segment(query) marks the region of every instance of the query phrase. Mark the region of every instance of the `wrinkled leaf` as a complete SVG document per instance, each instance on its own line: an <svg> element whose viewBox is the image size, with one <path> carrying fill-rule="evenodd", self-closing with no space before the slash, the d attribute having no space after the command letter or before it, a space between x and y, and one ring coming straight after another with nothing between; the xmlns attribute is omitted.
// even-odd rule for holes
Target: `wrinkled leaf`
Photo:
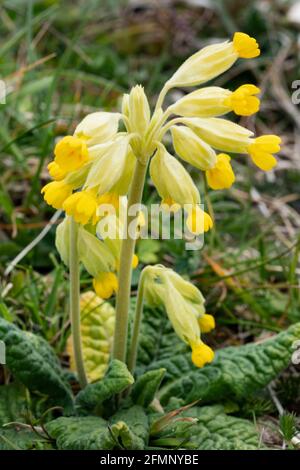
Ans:
<svg viewBox="0 0 300 470"><path fill-rule="evenodd" d="M123 391L135 381L123 362L115 359L111 361L106 374L103 379L96 383L87 385L86 388L79 392L76 398L76 406L81 411L97 412L97 408L99 409L100 405L105 401L112 398L115 395Z"/></svg>
<svg viewBox="0 0 300 470"><path fill-rule="evenodd" d="M88 291L81 295L80 299L81 315L81 335L83 358L86 372L89 382L93 382L103 377L107 369L111 352L115 320L115 310L109 303L104 301L92 291ZM70 356L70 367L72 371L76 371L71 336L68 341L67 349Z"/></svg>
<svg viewBox="0 0 300 470"><path fill-rule="evenodd" d="M218 405L213 406L195 407L181 414L184 417L194 418L194 422L177 421L163 431L158 440L157 438L152 444L171 447L178 445L183 448L202 450L252 450L259 448L259 433L253 424L249 421L231 416L226 415L222 406Z"/></svg>
<svg viewBox="0 0 300 470"><path fill-rule="evenodd" d="M126 448L131 450L136 449L144 449L148 436L148 420L142 408L135 406L127 410L121 411L114 415L109 422L102 418L93 416L83 417L71 417L69 418L61 417L51 422L46 425L46 430L56 442L57 449L66 450L105 450Z"/></svg>
<svg viewBox="0 0 300 470"><path fill-rule="evenodd" d="M183 354L174 354L152 363L147 369L153 370L164 366L167 371L160 390L158 396L162 404L166 405L173 396L182 399L182 405L201 399L201 403L217 402L227 399L241 399L250 395L263 388L281 372L290 363L293 350L292 346L295 340L300 339L300 322L268 340L261 343L254 343L241 346L224 348L217 353L214 362L199 370L191 364L190 352Z"/></svg>
<svg viewBox="0 0 300 470"><path fill-rule="evenodd" d="M131 393L131 397L133 402L145 408L150 405L154 398L157 391L158 390L166 370L163 368L147 372L138 378L132 389Z"/></svg>
<svg viewBox="0 0 300 470"><path fill-rule="evenodd" d="M63 450L85 450L114 449L115 443L110 432L106 421L100 417L91 416L87 417L61 417L47 424L46 429L50 436L55 439L57 448Z"/></svg>
<svg viewBox="0 0 300 470"><path fill-rule="evenodd" d="M12 384L0 386L0 426L13 421L17 421L22 422L24 421L23 417L27 410L27 404L25 396L25 389L20 385Z"/></svg>
<svg viewBox="0 0 300 470"><path fill-rule="evenodd" d="M14 376L30 390L39 392L49 397L52 404L64 406L66 410L71 410L73 406L73 402L72 393L69 385L66 381L59 362L50 346L44 339L31 333L23 331L0 317L0 340L4 341L6 345L6 358L7 366Z"/></svg>
<svg viewBox="0 0 300 470"><path fill-rule="evenodd" d="M115 440L120 443L121 447L130 450L140 450L144 449L148 439L149 427L148 419L142 407L138 406L134 406L126 410L122 410L118 412L112 417L110 429Z"/></svg>
<svg viewBox="0 0 300 470"><path fill-rule="evenodd" d="M0 451L3 450L44 450L52 448L50 444L45 438L44 440L42 436L40 437L34 432L30 429L26 429L20 428L21 429L13 428L0 428Z"/></svg>

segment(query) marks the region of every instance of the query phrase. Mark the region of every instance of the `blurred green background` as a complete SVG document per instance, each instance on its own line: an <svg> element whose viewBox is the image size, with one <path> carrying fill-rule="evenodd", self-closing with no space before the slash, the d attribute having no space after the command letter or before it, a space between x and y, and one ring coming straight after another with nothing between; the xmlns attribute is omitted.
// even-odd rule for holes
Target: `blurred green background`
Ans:
<svg viewBox="0 0 300 470"><path fill-rule="evenodd" d="M101 109L117 110L123 93L136 83L142 83L153 105L162 85L188 56L209 43L229 39L235 31L242 31L256 37L261 46L262 55L254 61L240 61L231 69L215 80L214 84L234 89L241 84L251 82L258 85L262 92L262 106L259 115L237 121L261 134L272 133L282 136L283 144L276 170L268 175L259 171L244 157L234 156L234 166L238 182L228 191L206 192L201 174L193 172L206 204L215 219L215 228L206 237L204 250L188 253L180 241L140 241L138 249L141 264L161 262L188 276L200 287L207 299L207 311L216 315L218 328L208 339L213 347L244 343L265 337L300 319L299 270L299 196L300 168L299 152L300 108L292 102L293 81L300 78L299 61L300 3L281 0L269 1L210 0L154 1L138 0L38 1L8 0L1 2L0 13L1 42L0 49L0 77L6 85L6 104L0 104L1 123L0 128L0 236L1 280L0 315L45 336L63 357L67 327L67 276L54 247L54 226L8 275L4 272L11 261L34 240L47 225L54 211L45 205L40 194L41 187L49 178L45 167L52 157L55 139L72 132L79 120L88 113ZM150 181L144 193L144 203L159 201ZM89 278L82 276L82 289L92 286ZM175 90L168 100L180 96L185 90ZM294 409L297 403L286 393L290 408ZM295 389L291 387L290 394L295 396ZM138 270L134 278L134 288L138 275Z"/></svg>

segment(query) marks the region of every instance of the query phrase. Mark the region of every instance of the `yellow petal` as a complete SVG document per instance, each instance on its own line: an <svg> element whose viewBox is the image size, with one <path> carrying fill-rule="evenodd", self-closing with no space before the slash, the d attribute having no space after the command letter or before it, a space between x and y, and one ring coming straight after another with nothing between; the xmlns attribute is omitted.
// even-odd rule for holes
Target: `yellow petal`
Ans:
<svg viewBox="0 0 300 470"><path fill-rule="evenodd" d="M99 274L93 281L93 286L98 296L104 299L106 299L110 298L113 294L117 292L118 288L118 282L117 277L114 273L110 272L106 272Z"/></svg>
<svg viewBox="0 0 300 470"><path fill-rule="evenodd" d="M199 318L199 324L201 331L201 332L206 333L210 332L211 330L215 328L215 320L213 316L209 314L204 314L203 316Z"/></svg>
<svg viewBox="0 0 300 470"><path fill-rule="evenodd" d="M71 172L76 170L82 166L88 161L88 151L87 146L85 141L77 137L71 136L66 136L58 142L56 146L54 151L55 157L55 161L62 171L67 172Z"/></svg>
<svg viewBox="0 0 300 470"><path fill-rule="evenodd" d="M226 154L219 154L217 157L217 161L216 166L206 172L206 177L209 187L215 190L227 189L231 187L235 180L235 176L230 163L230 157Z"/></svg>
<svg viewBox="0 0 300 470"><path fill-rule="evenodd" d="M192 354L191 358L194 365L200 368L201 368L206 364L212 362L214 358L214 351L208 346L201 341L197 345L193 346L192 344Z"/></svg>
<svg viewBox="0 0 300 470"><path fill-rule="evenodd" d="M229 96L224 100L224 104L228 105L237 115L245 116L249 116L259 110L260 101L255 95L260 92L259 88L251 84L246 84L241 86L236 90Z"/></svg>
<svg viewBox="0 0 300 470"><path fill-rule="evenodd" d="M203 211L200 207L196 206L197 207L193 208L188 216L187 220L187 224L188 230L192 233L196 235L199 235L210 230L213 226L213 222L209 214Z"/></svg>
<svg viewBox="0 0 300 470"><path fill-rule="evenodd" d="M90 221L93 223L97 223L97 218L96 216L98 204L97 203L97 199L93 191L81 191L73 194L64 201L63 208L69 216L73 216L74 220L79 223L85 225Z"/></svg>
<svg viewBox="0 0 300 470"><path fill-rule="evenodd" d="M241 32L237 32L234 34L233 41L233 45L235 50L241 59L242 58L254 58L260 55L260 51L259 46L255 38L251 37L247 34Z"/></svg>
<svg viewBox="0 0 300 470"><path fill-rule="evenodd" d="M58 181L62 180L66 176L66 172L61 169L58 164L54 161L53 161L48 164L47 168L50 175L54 180Z"/></svg>
<svg viewBox="0 0 300 470"><path fill-rule="evenodd" d="M41 192L44 196L44 198L48 205L52 206L56 209L62 209L63 204L66 199L71 195L73 189L71 185L67 184L63 181L54 181L47 184L42 188Z"/></svg>
<svg viewBox="0 0 300 470"><path fill-rule="evenodd" d="M248 147L248 151L250 155L253 162L261 169L265 171L268 171L275 167L277 163L276 158L271 154L278 152L280 149L281 138L275 135L264 135L256 138Z"/></svg>

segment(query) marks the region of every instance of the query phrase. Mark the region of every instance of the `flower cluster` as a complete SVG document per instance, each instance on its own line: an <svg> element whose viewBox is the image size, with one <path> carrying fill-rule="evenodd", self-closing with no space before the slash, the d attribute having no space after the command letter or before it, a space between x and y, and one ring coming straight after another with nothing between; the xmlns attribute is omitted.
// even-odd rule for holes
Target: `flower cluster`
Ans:
<svg viewBox="0 0 300 470"><path fill-rule="evenodd" d="M164 100L169 90L178 87L199 87L229 69L239 58L246 59L257 57L260 53L257 41L246 34L237 32L231 41L209 45L188 58L164 85L152 113L143 88L139 85L133 87L130 93L123 96L121 113L96 112L86 116L76 128L74 134L65 137L57 143L54 152L54 160L47 166L53 181L41 188L45 201L56 209L63 209L67 216L57 230L57 247L64 262L68 265L69 229L71 216L78 225L78 250L80 260L94 279L94 287L100 298L109 298L118 288L118 275L122 236L112 239L103 237L101 218L106 217L107 222L118 227L121 232L125 225L119 214L120 200L128 194L138 166L150 167L150 175L160 197L162 206L166 210L175 211L183 207L187 212L187 228L195 235L208 231L214 224L210 216L200 208L201 198L197 187L183 164L189 164L204 173L209 187L214 190L229 189L235 180L230 154L247 154L256 166L265 171L271 170L277 163L273 154L280 150L280 138L275 135L254 136L253 132L223 117L231 111L239 116L250 116L260 109L259 88L252 84L245 84L233 91L215 86L198 88L164 109ZM214 327L214 319L204 313L203 298L199 291L172 271L156 266L148 270L147 299L156 305L163 304L178 335L192 347L192 361L199 367L213 359L213 351L200 340L200 332L209 330ZM171 134L174 155L170 154L164 144L167 132ZM110 215L101 209L103 205L113 206L116 210L115 216ZM138 260L134 256L133 268Z"/></svg>
<svg viewBox="0 0 300 470"><path fill-rule="evenodd" d="M171 131L174 150L181 160L192 165L205 173L208 184L214 190L230 188L235 179L230 156L225 152L248 154L256 165L265 171L270 170L277 164L273 154L280 150L280 138L274 135L254 137L252 132L239 125L220 117L232 111L239 116L248 116L258 111L260 102L257 96L260 90L255 85L246 84L233 91L214 86L201 88L186 95L163 111L162 106L165 95L171 88L196 86L205 83L230 68L237 59L257 57L260 52L257 41L243 33L235 33L232 41L207 46L189 58L166 83L159 97L156 108L152 116L147 98L142 87L138 85L123 97L122 113L95 112L85 117L75 130L74 135L65 137L55 146L55 158L48 166L49 172L54 181L43 187L42 192L47 203L58 209L63 209L79 223L85 225L89 223L96 224L99 219L97 213L100 203L110 203L117 206L119 197L128 193L137 158L147 164L151 156L150 173L165 208L182 207L188 203L191 207L187 221L190 231L199 233L211 229L213 222L208 214L203 214L199 207L200 197L198 190L184 166L166 150L163 142L166 132ZM119 132L119 121L124 123L126 132ZM202 218L200 226L195 221Z"/></svg>
<svg viewBox="0 0 300 470"><path fill-rule="evenodd" d="M205 313L204 303L204 299L200 291L191 283L186 281L180 276L172 270L160 265L145 268L145 300L153 307L164 306L168 315L170 321L178 337L192 348L192 361L198 367L202 367L213 360L214 356L214 351L201 340L201 332L206 333L215 328L215 321L213 316Z"/></svg>

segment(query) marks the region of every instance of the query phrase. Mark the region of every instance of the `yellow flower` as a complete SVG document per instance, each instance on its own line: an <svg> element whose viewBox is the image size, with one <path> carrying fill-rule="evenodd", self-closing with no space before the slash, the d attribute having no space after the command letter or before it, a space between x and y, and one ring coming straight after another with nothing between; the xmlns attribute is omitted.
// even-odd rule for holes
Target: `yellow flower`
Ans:
<svg viewBox="0 0 300 470"><path fill-rule="evenodd" d="M209 314L204 314L203 316L199 317L199 324L201 332L206 333L210 332L211 330L215 328L215 320L213 316Z"/></svg>
<svg viewBox="0 0 300 470"><path fill-rule="evenodd" d="M252 58L257 57L260 53L259 46L255 39L244 33L239 32L235 33L232 41L208 45L188 58L179 68L175 73L166 83L163 90L164 94L173 87L183 87L199 85L214 78L229 69L235 63L238 58Z"/></svg>
<svg viewBox="0 0 300 470"><path fill-rule="evenodd" d="M213 227L213 222L209 214L203 211L200 207L196 206L190 212L187 219L187 226L190 232L197 235L204 233L202 232L206 232L209 230Z"/></svg>
<svg viewBox="0 0 300 470"><path fill-rule="evenodd" d="M93 286L95 291L97 295L103 299L107 299L114 295L112 294L117 292L118 288L118 281L117 277L114 273L110 272L104 272L97 275L97 276L93 281Z"/></svg>
<svg viewBox="0 0 300 470"><path fill-rule="evenodd" d="M94 225L97 221L97 209L98 205L96 196L95 191L89 190L84 191L80 191L73 194L64 201L63 208L69 216L73 216L74 220L79 223L84 225L91 221Z"/></svg>
<svg viewBox="0 0 300 470"><path fill-rule="evenodd" d="M192 350L192 361L197 367L201 368L206 364L212 362L214 358L214 351L200 340L199 342L195 344L191 344Z"/></svg>
<svg viewBox="0 0 300 470"><path fill-rule="evenodd" d="M102 194L102 195L98 197L98 203L99 207L102 203L104 205L108 204L112 205L117 211L119 209L119 205L120 201L119 202L120 197L119 194L108 192L109 193Z"/></svg>
<svg viewBox="0 0 300 470"><path fill-rule="evenodd" d="M50 205L56 209L61 209L65 200L72 194L73 187L71 185L67 184L63 181L54 181L47 184L42 188L41 192L44 196L44 198L48 205Z"/></svg>
<svg viewBox="0 0 300 470"><path fill-rule="evenodd" d="M57 144L54 151L55 157L55 161L62 171L67 172L71 172L76 170L88 161L88 151L87 146L85 141L77 137L71 136L67 136L60 140Z"/></svg>
<svg viewBox="0 0 300 470"><path fill-rule="evenodd" d="M259 46L255 38L251 37L247 34L241 32L237 32L234 34L233 41L233 46L235 50L240 58L254 58L260 55L260 51Z"/></svg>
<svg viewBox="0 0 300 470"><path fill-rule="evenodd" d="M260 89L254 85L250 84L246 84L241 86L233 92L224 100L224 104L231 108L237 115L245 116L249 116L259 111L260 101L255 95L260 93Z"/></svg>
<svg viewBox="0 0 300 470"><path fill-rule="evenodd" d="M264 171L268 171L275 167L277 163L276 158L271 154L276 153L280 150L280 146L281 140L279 136L273 135L266 135L255 138L253 143L250 144L248 148L248 153L249 153L254 164Z"/></svg>
<svg viewBox="0 0 300 470"><path fill-rule="evenodd" d="M209 187L215 190L226 189L231 187L235 180L235 176L230 163L230 157L226 154L222 154L217 155L217 162L215 166L206 172L206 177Z"/></svg>
<svg viewBox="0 0 300 470"><path fill-rule="evenodd" d="M62 180L66 176L66 172L61 169L58 164L54 161L53 161L48 164L47 168L50 175L54 180L58 181Z"/></svg>

